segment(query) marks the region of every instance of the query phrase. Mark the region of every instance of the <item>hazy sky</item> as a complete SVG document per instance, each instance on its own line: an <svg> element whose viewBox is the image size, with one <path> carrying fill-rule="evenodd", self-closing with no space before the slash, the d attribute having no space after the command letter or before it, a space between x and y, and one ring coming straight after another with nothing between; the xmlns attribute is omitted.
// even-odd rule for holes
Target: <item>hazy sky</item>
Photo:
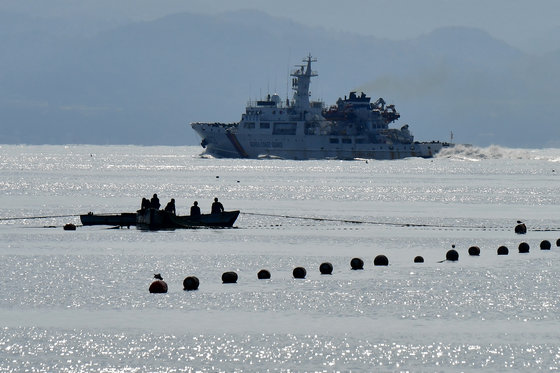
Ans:
<svg viewBox="0 0 560 373"><path fill-rule="evenodd" d="M329 104L351 89L365 90L369 94L380 95L403 111L402 123L410 121L419 140L441 139L453 130L460 142L525 146L558 145L558 100L560 45L560 0L357 0L353 1L313 0L0 0L0 40L7 51L0 61L0 139L12 143L74 143L78 142L168 144L195 143L195 133L184 126L190 121L232 121L238 119L247 98L263 97L261 92L275 89L294 60L293 47L303 55L310 51L321 60L318 70L323 77L313 82L312 95ZM420 39L415 38L446 26L465 26L483 30L498 40L493 40L481 31L462 29L441 31ZM304 27L293 27L306 35L294 35L289 31L294 23L327 29L332 32L316 32ZM226 17L201 16L248 9L267 13L248 12ZM417 39L391 42L356 37L353 33L387 39ZM175 13L192 13L163 21L149 22ZM535 55L529 56L507 46L504 42ZM538 129L525 134L528 121ZM218 91L220 106L211 100ZM155 122L162 131L151 132ZM352 69L343 69L351 61L355 62Z"/></svg>
<svg viewBox="0 0 560 373"><path fill-rule="evenodd" d="M299 23L323 27L328 29L354 32L384 38L400 39L413 37L429 32L438 27L456 25L477 27L487 31L496 38L503 40L514 46L529 50L539 47L551 50L559 48L558 38L560 34L560 1L556 0L371 0L358 0L342 2L338 0L277 0L273 1L253 0L102 0L81 1L77 0L0 0L0 9L24 12L47 17L55 16L96 17L114 21L133 20L148 20L178 12L213 13L243 9L257 9L278 16L293 19Z"/></svg>

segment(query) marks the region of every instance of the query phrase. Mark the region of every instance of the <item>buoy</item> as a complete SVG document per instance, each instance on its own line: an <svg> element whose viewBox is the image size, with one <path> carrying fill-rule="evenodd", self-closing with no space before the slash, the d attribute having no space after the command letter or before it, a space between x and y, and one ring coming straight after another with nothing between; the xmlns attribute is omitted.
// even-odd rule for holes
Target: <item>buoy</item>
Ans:
<svg viewBox="0 0 560 373"><path fill-rule="evenodd" d="M351 269L354 270L363 270L364 263L362 259L358 258L353 258L350 263L351 265Z"/></svg>
<svg viewBox="0 0 560 373"><path fill-rule="evenodd" d="M424 262L424 258L421 256L416 256L414 259L414 263L422 263Z"/></svg>
<svg viewBox="0 0 560 373"><path fill-rule="evenodd" d="M319 269L321 274L327 275L331 275L333 270L333 266L331 263L327 262L321 264Z"/></svg>
<svg viewBox="0 0 560 373"><path fill-rule="evenodd" d="M558 247L560 246L560 239L557 239L556 244L557 248Z"/></svg>
<svg viewBox="0 0 560 373"><path fill-rule="evenodd" d="M479 256L480 254L480 248L477 246L471 246L470 248L469 246L468 252L470 256Z"/></svg>
<svg viewBox="0 0 560 373"><path fill-rule="evenodd" d="M258 279L270 279L271 277L270 271L263 269L259 271L257 275Z"/></svg>
<svg viewBox="0 0 560 373"><path fill-rule="evenodd" d="M73 223L69 223L63 226L63 230L71 231L75 231L76 229L76 225L72 224Z"/></svg>
<svg viewBox="0 0 560 373"><path fill-rule="evenodd" d="M389 262L387 257L384 255L379 255L375 257L374 261L374 265L377 266L388 266Z"/></svg>
<svg viewBox="0 0 560 373"><path fill-rule="evenodd" d="M514 230L516 234L526 234L527 230L526 225L520 221L517 221L518 224L516 225Z"/></svg>
<svg viewBox="0 0 560 373"><path fill-rule="evenodd" d="M163 279L160 274L155 274L154 277L156 280L152 282L149 288L149 292L152 293L167 293L168 289L168 287L166 283Z"/></svg>
<svg viewBox="0 0 560 373"><path fill-rule="evenodd" d="M193 276L189 276L184 279L183 284L184 290L189 291L197 290L199 286L199 280L197 277Z"/></svg>
<svg viewBox="0 0 560 373"><path fill-rule="evenodd" d="M459 255L457 251L453 249L451 250L449 250L446 254L446 260L451 261L458 261L459 257Z"/></svg>
<svg viewBox="0 0 560 373"><path fill-rule="evenodd" d="M225 283L236 283L238 279L238 275L234 272L232 271L228 271L230 272L224 272L222 275L222 282Z"/></svg>
<svg viewBox="0 0 560 373"><path fill-rule="evenodd" d="M497 250L497 255L508 255L509 253L509 249L505 246L500 246Z"/></svg>
<svg viewBox="0 0 560 373"><path fill-rule="evenodd" d="M519 253L528 253L530 249L529 244L525 243L527 242L521 242L518 247Z"/></svg>
<svg viewBox="0 0 560 373"><path fill-rule="evenodd" d="M306 271L305 268L301 267L295 267L293 271L293 277L299 279L304 279L306 275Z"/></svg>
<svg viewBox="0 0 560 373"><path fill-rule="evenodd" d="M551 248L551 243L547 240L543 240L540 244L540 249L543 250L550 250Z"/></svg>

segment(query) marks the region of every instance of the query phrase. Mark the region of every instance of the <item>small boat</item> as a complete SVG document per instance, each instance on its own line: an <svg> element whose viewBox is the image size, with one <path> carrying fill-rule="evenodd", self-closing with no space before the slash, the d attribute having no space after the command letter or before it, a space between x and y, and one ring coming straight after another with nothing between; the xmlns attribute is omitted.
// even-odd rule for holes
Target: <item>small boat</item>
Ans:
<svg viewBox="0 0 560 373"><path fill-rule="evenodd" d="M188 215L184 216L179 216L164 210L150 208L139 210L135 213L105 214L95 214L92 212L79 216L83 226L100 225L119 226L124 227L136 226L142 229L149 229L153 230L160 229L190 228L197 227L214 227L221 228L232 227L240 213L240 210L230 211L224 211L220 213L208 214L202 214L196 217Z"/></svg>
<svg viewBox="0 0 560 373"><path fill-rule="evenodd" d="M196 217L188 215L184 216L179 216L163 210L150 209L137 210L136 217L136 224L139 228L152 230L163 229L188 228L205 227L216 227L221 228L232 227L240 212L239 210L210 214L202 214Z"/></svg>
<svg viewBox="0 0 560 373"><path fill-rule="evenodd" d="M80 215L80 220L84 226L97 225L125 226L129 227L136 225L136 213L105 214L95 214L92 212L88 212L90 213L84 215Z"/></svg>

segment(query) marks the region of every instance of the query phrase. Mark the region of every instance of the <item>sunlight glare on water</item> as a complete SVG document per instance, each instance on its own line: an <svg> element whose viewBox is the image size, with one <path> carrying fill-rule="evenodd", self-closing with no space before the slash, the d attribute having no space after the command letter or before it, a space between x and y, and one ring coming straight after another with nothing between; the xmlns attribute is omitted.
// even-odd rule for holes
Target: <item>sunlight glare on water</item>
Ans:
<svg viewBox="0 0 560 373"><path fill-rule="evenodd" d="M311 161L208 159L199 157L198 147L83 146L0 146L0 256L1 284L0 303L0 372L102 371L106 372L259 371L471 371L556 370L560 362L560 249L555 245L560 237L558 150L516 150L496 147L457 149L433 159L409 159L397 161ZM158 193L162 204L175 197L179 214L186 214L194 199L208 213L213 197L219 197L227 210L242 210L234 229L201 229L147 232L135 229L109 229L103 226L80 227L78 214L135 212L142 198ZM155 273L161 273L169 288L168 294L150 294L147 289ZM186 293L182 286L183 279L191 274L200 278L200 290ZM237 284L221 284L221 274L233 270L240 276ZM518 218L525 221L530 231L522 237L512 232ZM461 256L458 262L442 261L453 244ZM364 270L351 271L350 260L357 256L365 261ZM292 270L299 265L307 269L306 279L293 279ZM329 261L334 267L333 275L320 275L319 265ZM389 266L373 266L375 256L383 254L389 258ZM271 280L258 280L256 273L265 267L273 274ZM468 256L467 249L474 244L482 249L480 256ZM519 255L517 247L523 241L530 245L530 253ZM542 239L552 242L552 250L539 250ZM507 256L495 255L501 244L510 248ZM78 225L77 231L63 231L66 222ZM424 256L424 264L412 263L416 255Z"/></svg>

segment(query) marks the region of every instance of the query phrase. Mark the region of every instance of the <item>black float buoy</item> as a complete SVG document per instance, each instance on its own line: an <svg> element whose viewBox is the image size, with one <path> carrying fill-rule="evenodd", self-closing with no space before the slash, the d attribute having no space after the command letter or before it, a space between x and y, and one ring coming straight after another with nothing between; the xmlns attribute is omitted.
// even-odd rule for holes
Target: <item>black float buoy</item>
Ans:
<svg viewBox="0 0 560 373"><path fill-rule="evenodd" d="M374 261L374 265L377 266L388 266L389 262L387 257L384 255L379 255L375 257Z"/></svg>
<svg viewBox="0 0 560 373"><path fill-rule="evenodd" d="M528 253L530 249L529 243L523 242L519 244L518 249L519 253Z"/></svg>
<svg viewBox="0 0 560 373"><path fill-rule="evenodd" d="M271 275L269 271L264 269L261 269L257 274L258 279L270 279L271 277Z"/></svg>
<svg viewBox="0 0 560 373"><path fill-rule="evenodd" d="M453 249L451 250L449 250L446 254L446 260L451 261L458 261L459 257L459 255L457 251ZM454 248L454 245L453 246Z"/></svg>
<svg viewBox="0 0 560 373"><path fill-rule="evenodd" d="M193 276L189 276L184 279L183 284L184 290L189 291L197 290L199 286L199 280L197 277Z"/></svg>
<svg viewBox="0 0 560 373"><path fill-rule="evenodd" d="M421 256L416 256L414 259L414 263L424 263L424 258Z"/></svg>
<svg viewBox="0 0 560 373"><path fill-rule="evenodd" d="M364 263L362 259L358 258L353 258L350 263L351 265L351 269L354 270L363 270Z"/></svg>
<svg viewBox="0 0 560 373"><path fill-rule="evenodd" d="M551 243L547 240L543 240L540 244L540 249L543 250L550 250L551 248Z"/></svg>
<svg viewBox="0 0 560 373"><path fill-rule="evenodd" d="M238 279L238 275L235 272L231 271L227 271L229 272L224 272L222 275L222 282L225 283L236 283Z"/></svg>
<svg viewBox="0 0 560 373"><path fill-rule="evenodd" d="M500 246L497 250L497 255L508 255L509 253L509 249L505 246Z"/></svg>
<svg viewBox="0 0 560 373"><path fill-rule="evenodd" d="M69 223L63 226L63 230L71 231L75 231L76 229L76 225L72 224L73 223Z"/></svg>
<svg viewBox="0 0 560 373"><path fill-rule="evenodd" d="M166 282L165 282L160 274L155 274L154 277L155 281L152 282L149 288L149 292L152 293L167 293L168 289Z"/></svg>
<svg viewBox="0 0 560 373"><path fill-rule="evenodd" d="M514 231L518 234L526 234L527 230L526 225L520 221L517 221L518 224L515 227Z"/></svg>
<svg viewBox="0 0 560 373"><path fill-rule="evenodd" d="M321 264L319 269L321 274L326 275L331 275L333 270L333 266L332 264L328 262L325 262Z"/></svg>
<svg viewBox="0 0 560 373"><path fill-rule="evenodd" d="M301 267L295 267L293 271L293 277L299 279L304 279L306 275L306 271L305 268Z"/></svg>
<svg viewBox="0 0 560 373"><path fill-rule="evenodd" d="M560 239L557 239L556 244L557 248L558 247L560 246Z"/></svg>
<svg viewBox="0 0 560 373"><path fill-rule="evenodd" d="M477 246L471 246L470 248L469 246L468 252L470 256L479 256L480 254L480 248Z"/></svg>

